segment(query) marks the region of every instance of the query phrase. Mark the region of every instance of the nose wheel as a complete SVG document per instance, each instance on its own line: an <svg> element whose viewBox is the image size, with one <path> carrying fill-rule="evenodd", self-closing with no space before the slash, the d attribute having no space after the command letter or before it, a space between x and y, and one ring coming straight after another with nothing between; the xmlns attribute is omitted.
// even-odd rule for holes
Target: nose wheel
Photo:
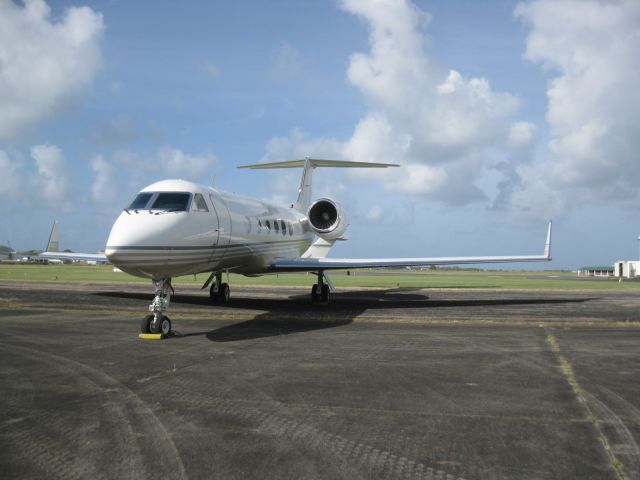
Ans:
<svg viewBox="0 0 640 480"><path fill-rule="evenodd" d="M149 311L153 313L144 317L141 323L141 333L163 334L165 336L169 336L172 331L172 326L169 317L164 314L168 309L171 297L175 292L171 284L171 278L164 278L162 279L153 281L155 288L155 296L152 302L149 306Z"/></svg>
<svg viewBox="0 0 640 480"><path fill-rule="evenodd" d="M160 333L165 336L169 336L172 330L170 318L165 315L161 315L159 319L154 315L146 315L142 321L141 326L141 333L153 333L155 334Z"/></svg>

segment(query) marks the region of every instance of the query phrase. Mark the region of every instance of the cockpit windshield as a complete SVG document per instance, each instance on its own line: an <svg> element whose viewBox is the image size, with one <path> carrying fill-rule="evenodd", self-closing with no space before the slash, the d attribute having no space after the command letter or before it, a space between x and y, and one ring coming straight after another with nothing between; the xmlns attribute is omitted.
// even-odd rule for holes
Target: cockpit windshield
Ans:
<svg viewBox="0 0 640 480"><path fill-rule="evenodd" d="M140 192L126 209L127 211L132 210L136 211L149 209L150 210L173 211L185 211L189 209L191 198L191 193L185 192Z"/></svg>
<svg viewBox="0 0 640 480"><path fill-rule="evenodd" d="M151 210L187 211L190 203L191 194L184 192L160 192L152 203Z"/></svg>
<svg viewBox="0 0 640 480"><path fill-rule="evenodd" d="M154 193L143 192L139 193L129 206L128 209L135 210L144 209Z"/></svg>

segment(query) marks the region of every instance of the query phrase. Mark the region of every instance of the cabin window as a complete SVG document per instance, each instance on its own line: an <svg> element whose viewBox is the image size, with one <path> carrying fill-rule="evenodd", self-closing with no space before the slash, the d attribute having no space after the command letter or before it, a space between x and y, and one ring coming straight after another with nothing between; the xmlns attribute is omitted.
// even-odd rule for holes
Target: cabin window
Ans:
<svg viewBox="0 0 640 480"><path fill-rule="evenodd" d="M206 202L204 198L201 194L197 193L194 196L193 206L193 210L195 211L204 212L208 212L209 210L207 206Z"/></svg>
<svg viewBox="0 0 640 480"><path fill-rule="evenodd" d="M288 223L288 227L289 235L292 236L293 234L293 227L291 223Z"/></svg>
<svg viewBox="0 0 640 480"><path fill-rule="evenodd" d="M131 203L128 208L132 210L144 209L153 195L153 193L147 192L139 193Z"/></svg>
<svg viewBox="0 0 640 480"><path fill-rule="evenodd" d="M285 234L286 236L286 225L284 220L281 220L281 227L283 237Z"/></svg>
<svg viewBox="0 0 640 480"><path fill-rule="evenodd" d="M279 224L278 220L274 220L273 223L276 234L277 233L279 232Z"/></svg>
<svg viewBox="0 0 640 480"><path fill-rule="evenodd" d="M150 209L156 210L177 211L184 211L188 210L191 194L186 192L159 192Z"/></svg>
<svg viewBox="0 0 640 480"><path fill-rule="evenodd" d="M270 227L270 222L271 221L267 220L265 221L265 225L268 231L267 233L270 233L271 225Z"/></svg>

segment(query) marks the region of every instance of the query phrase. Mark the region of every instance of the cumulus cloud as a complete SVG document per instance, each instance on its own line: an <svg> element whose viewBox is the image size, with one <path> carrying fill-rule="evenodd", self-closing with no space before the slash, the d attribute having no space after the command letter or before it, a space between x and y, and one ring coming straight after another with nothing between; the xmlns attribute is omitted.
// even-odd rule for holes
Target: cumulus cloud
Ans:
<svg viewBox="0 0 640 480"><path fill-rule="evenodd" d="M16 158L12 158L5 150L0 150L0 172L3 172L0 176L0 197L4 197L10 199L14 199L19 196L23 186L24 180L21 174L22 162Z"/></svg>
<svg viewBox="0 0 640 480"><path fill-rule="evenodd" d="M345 141L322 139L319 146L331 145L337 157L357 161L398 162L403 168L391 170L353 170L348 173L349 179L373 178L381 182L387 190L433 199L458 205L487 200L489 196L476 184L489 171L502 172L499 162L493 158L492 151L498 148L511 149L510 142L521 148L533 138L535 129L529 124L515 119L520 102L512 94L494 91L486 78L467 78L457 70L445 68L431 59L428 53L427 30L431 17L407 0L343 0L341 6L343 10L362 19L369 28L369 51L351 54L347 71L347 80L361 92L369 111L356 125L350 138ZM277 144L287 146L289 151L297 149L289 144L304 145L306 155L317 155L309 149L315 142L292 134L287 140L277 139ZM273 140L267 147L273 152Z"/></svg>
<svg viewBox="0 0 640 480"><path fill-rule="evenodd" d="M267 162L298 159L302 159L308 156L331 159L339 158L342 153L343 143L338 140L331 138L313 137L297 128L293 128L287 136L271 138L267 144L265 154L260 161Z"/></svg>
<svg viewBox="0 0 640 480"><path fill-rule="evenodd" d="M215 155L211 154L195 155L187 154L180 150L170 146L166 146L161 148L157 155L157 159L161 167L165 173L172 176L193 178L197 178L204 174L214 163L216 159Z"/></svg>
<svg viewBox="0 0 640 480"><path fill-rule="evenodd" d="M91 159L91 167L95 175L91 190L91 195L94 202L100 204L113 204L118 197L119 189L119 184L114 166L105 160L102 155L97 155Z"/></svg>
<svg viewBox="0 0 640 480"><path fill-rule="evenodd" d="M487 170L495 168L495 162L483 158L482 154L491 148L506 145L519 103L511 94L494 91L485 78L466 78L457 70L443 68L428 56L426 31L430 16L406 0L381 1L345 0L342 4L343 9L365 20L370 30L369 40L370 52L352 54L347 74L349 81L361 91L371 112L357 124L353 136L345 143L344 154L350 159L360 161L391 161L403 164L404 168L382 174L370 172L356 172L354 176L377 176L384 181L387 189L436 199L455 204L462 204L485 199L486 195L475 183Z"/></svg>
<svg viewBox="0 0 640 480"><path fill-rule="evenodd" d="M510 147L517 148L526 147L531 145L536 131L536 126L529 122L517 122L511 125L508 136L508 143Z"/></svg>
<svg viewBox="0 0 640 480"><path fill-rule="evenodd" d="M36 184L40 195L44 201L52 205L59 206L63 208L69 208L69 197L71 183L69 170L63 153L61 149L54 145L43 144L33 146L30 151L35 163L37 171L34 180Z"/></svg>
<svg viewBox="0 0 640 480"><path fill-rule="evenodd" d="M87 7L73 7L66 10L59 21L53 21L50 17L50 7L42 0L28 0L21 5L9 0L0 0L0 106L0 140L12 140L34 127L37 123L63 108L86 90L93 80L101 64L100 38L104 29L102 15Z"/></svg>
<svg viewBox="0 0 640 480"><path fill-rule="evenodd" d="M302 159L308 156L313 158L332 159L342 159L343 142L332 138L314 137L297 128L290 131L288 136L276 137L269 140L266 146L266 151L260 162L271 162L287 160ZM276 172L264 172L269 176L271 188L273 195L268 200L281 204L295 200L294 196L299 184L301 171L295 170L280 170ZM328 195L332 192L341 190L343 186L336 182L330 171L324 171L315 176L314 183L315 192L322 192L322 195Z"/></svg>
<svg viewBox="0 0 640 480"><path fill-rule="evenodd" d="M0 197L5 197L14 201L18 200L22 203L29 206L46 206L47 208L67 211L72 209L71 195L72 191L71 173L63 152L57 145L40 144L30 147L30 159L25 159L19 151L10 151L0 150L0 170L2 174L0 178Z"/></svg>
<svg viewBox="0 0 640 480"><path fill-rule="evenodd" d="M534 169L519 167L521 186L512 195L513 207L535 210L540 203L541 194L555 198L559 205L570 207L571 203L637 201L639 194L640 163L637 157L640 150L640 96L636 94L640 77L640 3L632 0L600 1L596 0L537 0L517 5L515 16L529 26L525 56L528 60L541 64L551 77L547 91L548 105L546 117L552 137L545 155Z"/></svg>
<svg viewBox="0 0 640 480"><path fill-rule="evenodd" d="M113 165L122 172L121 176L127 178L131 187L138 187L142 184L149 183L162 177L182 178L200 182L203 176L213 168L217 160L215 155L211 153L197 154L190 154L172 146L167 145L152 153L139 153L126 150L118 150L107 160L101 160Z"/></svg>

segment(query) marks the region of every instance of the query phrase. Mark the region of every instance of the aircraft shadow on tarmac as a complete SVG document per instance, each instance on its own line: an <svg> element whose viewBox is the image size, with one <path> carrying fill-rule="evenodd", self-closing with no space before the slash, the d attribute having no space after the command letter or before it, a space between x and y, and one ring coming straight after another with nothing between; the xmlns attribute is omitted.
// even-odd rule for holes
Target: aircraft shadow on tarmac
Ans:
<svg viewBox="0 0 640 480"><path fill-rule="evenodd" d="M430 300L422 288L401 287L383 290L338 292L332 294L332 304L311 306L307 293L278 298L234 297L228 304L215 306L220 309L257 311L253 319L211 330L181 334L177 332L175 339L197 336L205 336L209 341L222 342L238 341L292 334L338 327L350 324L359 315L367 310L378 309L401 309L406 310L432 308L468 308L488 306L541 305L588 302L597 298L522 298ZM177 293L171 303L180 305L213 306L208 295L194 295ZM138 292L96 292L95 295L149 301L152 295Z"/></svg>

